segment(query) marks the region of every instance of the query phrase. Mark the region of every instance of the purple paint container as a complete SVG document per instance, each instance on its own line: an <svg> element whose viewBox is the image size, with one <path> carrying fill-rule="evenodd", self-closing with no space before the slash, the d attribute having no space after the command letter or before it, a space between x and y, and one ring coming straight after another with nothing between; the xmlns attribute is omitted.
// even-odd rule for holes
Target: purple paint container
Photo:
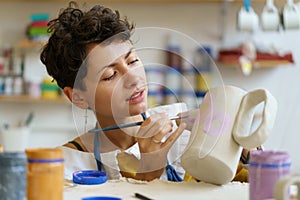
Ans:
<svg viewBox="0 0 300 200"><path fill-rule="evenodd" d="M271 199L273 198L273 190L276 182L282 177L290 174L290 170L291 162L290 158L287 152L273 151L251 151L250 154L249 173L250 195L250 200L254 200Z"/></svg>

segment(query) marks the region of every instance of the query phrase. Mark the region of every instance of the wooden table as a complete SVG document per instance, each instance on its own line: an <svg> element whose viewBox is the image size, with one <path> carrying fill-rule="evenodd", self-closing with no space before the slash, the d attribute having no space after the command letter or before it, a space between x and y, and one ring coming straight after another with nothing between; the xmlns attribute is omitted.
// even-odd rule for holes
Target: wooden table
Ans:
<svg viewBox="0 0 300 200"><path fill-rule="evenodd" d="M150 182L139 181L123 178L119 180L110 180L103 184L97 185L77 185L64 188L64 200L80 200L84 197L101 196L111 196L120 198L124 200L137 200L135 193L141 194L151 199L160 200L194 200L224 200L228 199L233 200L249 200L249 184L247 183L233 182L220 186L199 182L182 182L178 183L159 180L155 180Z"/></svg>

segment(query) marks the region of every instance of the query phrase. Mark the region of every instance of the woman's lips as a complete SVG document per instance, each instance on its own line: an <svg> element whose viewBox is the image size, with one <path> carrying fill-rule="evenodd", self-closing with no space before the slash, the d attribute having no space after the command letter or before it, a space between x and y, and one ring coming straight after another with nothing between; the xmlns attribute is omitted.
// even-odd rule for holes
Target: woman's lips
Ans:
<svg viewBox="0 0 300 200"><path fill-rule="evenodd" d="M143 101L144 97L144 90L142 90L137 92L136 92L128 99L129 103L138 103L142 101Z"/></svg>

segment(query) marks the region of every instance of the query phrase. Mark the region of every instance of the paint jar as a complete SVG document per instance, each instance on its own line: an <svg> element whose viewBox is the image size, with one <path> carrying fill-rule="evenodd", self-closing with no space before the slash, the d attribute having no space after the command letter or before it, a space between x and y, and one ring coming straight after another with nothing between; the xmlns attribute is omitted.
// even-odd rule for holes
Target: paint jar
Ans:
<svg viewBox="0 0 300 200"><path fill-rule="evenodd" d="M203 47L200 47L196 49L194 60L194 64L196 68L206 68L211 66L212 64L211 60L212 55L212 51L211 47L207 46Z"/></svg>
<svg viewBox="0 0 300 200"><path fill-rule="evenodd" d="M163 96L162 92L158 91L148 91L148 105L151 109L151 107L155 107L162 104L163 102Z"/></svg>
<svg viewBox="0 0 300 200"><path fill-rule="evenodd" d="M158 66L147 66L147 68L145 68L147 78L147 82L148 90L151 91L155 91L159 92L163 90L164 82L164 69L162 67Z"/></svg>
<svg viewBox="0 0 300 200"><path fill-rule="evenodd" d="M43 98L48 99L55 99L59 97L59 88L56 82L57 81L54 81L50 78L46 78L42 81L41 88L41 94Z"/></svg>
<svg viewBox="0 0 300 200"><path fill-rule="evenodd" d="M31 97L38 98L41 96L41 83L39 81L33 80L35 81L30 81L29 84L28 88L28 92Z"/></svg>
<svg viewBox="0 0 300 200"><path fill-rule="evenodd" d="M39 199L48 200L63 200L64 175L64 161L63 154L62 150L53 148L37 148L35 149L26 149L27 159L28 157L27 164L28 168L27 177L28 182L27 193L27 199L30 200L41 200Z"/></svg>
<svg viewBox="0 0 300 200"><path fill-rule="evenodd" d="M167 64L169 67L180 68L181 68L182 64L181 51L181 49L179 45L168 45L167 50Z"/></svg>
<svg viewBox="0 0 300 200"><path fill-rule="evenodd" d="M185 90L187 91L181 91L180 93L181 97L181 101L185 103L187 106L189 110L194 109L198 107L197 98L195 91L191 91Z"/></svg>
<svg viewBox="0 0 300 200"><path fill-rule="evenodd" d="M199 48L196 50L196 54L194 60L197 73L196 80L196 90L200 92L205 92L209 89L211 85L212 73L211 52L211 48L209 47L205 47L203 48Z"/></svg>
<svg viewBox="0 0 300 200"><path fill-rule="evenodd" d="M170 90L175 93L180 91L181 89L181 78L183 77L180 72L179 68L167 68L165 71L165 85L163 86L169 90Z"/></svg>
<svg viewBox="0 0 300 200"><path fill-rule="evenodd" d="M7 200L15 200L13 199L21 200L25 200L26 198L26 188L27 184L26 177L26 154L23 152L4 152L0 153L0 199Z"/></svg>
<svg viewBox="0 0 300 200"><path fill-rule="evenodd" d="M192 69L186 69L182 70L181 85L181 90L188 91L195 90L197 86L196 82L197 74L195 70L196 69L190 68Z"/></svg>
<svg viewBox="0 0 300 200"><path fill-rule="evenodd" d="M164 104L171 104L175 103L180 102L180 91L174 91L166 89L164 91Z"/></svg>
<svg viewBox="0 0 300 200"><path fill-rule="evenodd" d="M291 162L289 155L285 152L275 151L250 151L249 173L250 195L250 200L273 199L273 190L276 182L281 178L290 174L290 170Z"/></svg>

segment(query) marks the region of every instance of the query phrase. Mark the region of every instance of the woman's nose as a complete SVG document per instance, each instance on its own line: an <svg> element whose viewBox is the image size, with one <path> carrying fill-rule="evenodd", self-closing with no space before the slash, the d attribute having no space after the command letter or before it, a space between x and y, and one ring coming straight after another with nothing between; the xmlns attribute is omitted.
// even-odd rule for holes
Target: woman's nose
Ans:
<svg viewBox="0 0 300 200"><path fill-rule="evenodd" d="M128 89L136 87L139 85L140 79L139 73L137 71L139 70L129 69L128 69L126 73L124 75L124 82L125 88L129 88Z"/></svg>

